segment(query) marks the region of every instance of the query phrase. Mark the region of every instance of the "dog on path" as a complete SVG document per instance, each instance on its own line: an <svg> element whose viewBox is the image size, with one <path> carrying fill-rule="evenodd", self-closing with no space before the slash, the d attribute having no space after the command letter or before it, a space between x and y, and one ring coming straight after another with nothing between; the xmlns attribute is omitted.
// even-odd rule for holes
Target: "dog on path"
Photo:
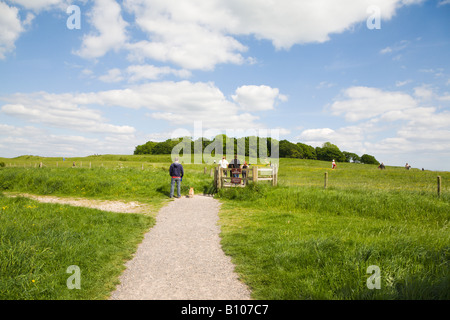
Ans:
<svg viewBox="0 0 450 320"><path fill-rule="evenodd" d="M189 192L189 196L187 197L192 198L194 197L194 188L192 187L190 187Z"/></svg>

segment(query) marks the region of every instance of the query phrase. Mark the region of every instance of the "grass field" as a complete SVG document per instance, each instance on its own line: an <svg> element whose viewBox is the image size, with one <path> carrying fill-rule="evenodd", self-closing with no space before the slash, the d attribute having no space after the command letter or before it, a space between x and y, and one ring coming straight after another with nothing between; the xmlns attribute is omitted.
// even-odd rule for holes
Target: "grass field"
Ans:
<svg viewBox="0 0 450 320"><path fill-rule="evenodd" d="M85 300L105 299L115 287L119 275L124 269L124 262L130 259L132 254L145 233L154 223L154 218L146 215L111 213L92 209L53 204L44 204L21 197L13 198L4 197L0 193L0 300L64 300L81 299ZM80 268L80 290L68 288L67 281L73 272L67 273L69 266L76 266Z"/></svg>
<svg viewBox="0 0 450 320"><path fill-rule="evenodd" d="M238 270L253 290L254 299L450 299L450 232L449 228L450 202L448 186L443 189L441 197L437 198L437 172L408 171L403 168L391 168L381 171L375 166L351 164L340 164L338 171L329 169L329 164L318 161L290 160L283 159L280 166L279 187L253 186L245 190L223 189L217 194L225 203L221 211L222 242L225 252L232 256ZM381 289L368 289L367 280L371 275L367 273L367 268L374 265L380 267ZM324 172L328 172L328 189L324 189ZM450 173L439 173L445 182L450 180Z"/></svg>
<svg viewBox="0 0 450 320"><path fill-rule="evenodd" d="M390 167L382 171L375 166L356 164L338 164L338 170L332 170L327 162L292 159L280 159L279 187L271 187L264 183L247 187L220 190L216 196L223 204L220 214L223 248L232 258L241 276L250 287L255 299L450 299L450 234L449 229L450 205L449 172L433 172ZM112 287L124 259L134 250L142 235L154 223L150 216L104 213L95 210L37 203L25 199L0 197L1 264L2 272L0 297L16 299L102 299ZM155 211L166 203L169 190L168 168L171 156L96 156L68 159L25 156L15 159L0 159L7 166L0 169L0 192L21 192L102 199L136 200L152 204ZM186 176L183 180L183 193L187 194L188 187L193 185L197 192L213 193L211 176L202 172L205 165L185 165ZM93 281L83 279L82 290L67 290L65 267L78 264L88 268ZM373 265L380 267L381 289L369 289L367 268ZM436 178L439 174L443 178L441 197L437 197ZM324 189L324 172L328 172L328 188ZM93 249L84 253L87 245ZM42 162L45 168L36 168ZM117 231L119 239L112 237ZM27 260L34 262L27 267ZM118 247L116 240L124 244ZM77 167L71 168L74 160Z"/></svg>

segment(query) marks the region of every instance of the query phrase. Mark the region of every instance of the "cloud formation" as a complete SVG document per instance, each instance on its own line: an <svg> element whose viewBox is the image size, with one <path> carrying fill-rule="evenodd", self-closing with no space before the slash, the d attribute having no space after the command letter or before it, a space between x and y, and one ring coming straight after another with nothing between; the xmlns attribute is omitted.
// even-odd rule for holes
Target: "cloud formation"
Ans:
<svg viewBox="0 0 450 320"><path fill-rule="evenodd" d="M330 107L335 116L343 116L346 120L356 124L337 129L319 128L303 130L297 138L301 141L315 146L319 146L328 141L337 144L345 150L352 150L356 152L364 153L368 151L378 154L385 154L414 152L415 153L440 152L450 149L450 111L434 106L428 106L444 101L443 96L436 93L427 84L413 89L413 95L404 92L394 91L387 91L376 88L364 87L352 87L345 90ZM378 137L374 142L372 137Z"/></svg>
<svg viewBox="0 0 450 320"><path fill-rule="evenodd" d="M19 93L1 98L6 104L1 107L0 113L26 120L32 123L42 123L55 127L62 127L85 132L93 132L124 134L133 134L136 130L129 126L120 126L109 124L102 116L98 108L116 107L148 110L148 116L154 119L167 121L170 125L191 125L196 121L202 121L205 128L229 129L238 128L244 129L263 127L257 121L258 117L229 99L212 83L199 82L193 83L185 80L178 82L168 81L147 83L123 89L109 90L99 92L54 94L43 92L28 94ZM278 89L265 86L253 87L254 92L248 92L249 87L241 87L237 91L242 99L242 95L257 102L252 111L260 111L268 108L272 109L276 98L282 99ZM262 91L271 93L254 97Z"/></svg>

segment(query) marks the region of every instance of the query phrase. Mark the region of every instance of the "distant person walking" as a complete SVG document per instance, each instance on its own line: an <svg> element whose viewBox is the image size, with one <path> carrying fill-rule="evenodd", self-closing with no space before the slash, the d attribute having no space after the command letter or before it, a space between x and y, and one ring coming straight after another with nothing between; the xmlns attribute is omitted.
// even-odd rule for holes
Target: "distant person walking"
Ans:
<svg viewBox="0 0 450 320"><path fill-rule="evenodd" d="M406 169L408 170L412 167L407 163L406 163L405 168Z"/></svg>
<svg viewBox="0 0 450 320"><path fill-rule="evenodd" d="M177 198L181 198L181 182L184 175L184 173L183 166L179 163L179 159L180 158L176 157L171 165L169 169L169 173L171 177L171 181L170 198L172 198L174 193L174 188L175 182L177 185Z"/></svg>
<svg viewBox="0 0 450 320"><path fill-rule="evenodd" d="M335 162L335 160L333 160L332 163L332 169L335 169L337 166Z"/></svg>
<svg viewBox="0 0 450 320"><path fill-rule="evenodd" d="M382 170L386 168L385 167L384 163L382 163L377 167Z"/></svg>

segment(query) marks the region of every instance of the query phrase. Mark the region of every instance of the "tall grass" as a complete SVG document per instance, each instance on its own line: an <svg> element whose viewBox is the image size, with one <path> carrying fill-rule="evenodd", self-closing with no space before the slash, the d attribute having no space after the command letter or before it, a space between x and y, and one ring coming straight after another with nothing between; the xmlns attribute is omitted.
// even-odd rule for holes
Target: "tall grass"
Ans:
<svg viewBox="0 0 450 320"><path fill-rule="evenodd" d="M275 188L265 185L251 185L245 189L221 189L217 195L224 203L220 215L223 248L233 259L237 266L237 270L252 289L254 299L450 299L450 234L449 230L450 200L446 191L440 199L432 190L424 191L423 186L427 184L427 173L402 171L398 169L381 172L375 168L350 165L346 168L330 172L332 188L323 189L323 169L318 162L308 162L306 167L303 161L290 161L290 166L280 167L280 186ZM382 289L369 289L366 283L369 276L366 269L372 265L380 266ZM319 171L321 179L309 184Z"/></svg>
<svg viewBox="0 0 450 320"><path fill-rule="evenodd" d="M450 234L449 229L450 207L450 173L412 170L390 167L382 171L373 166L353 164L338 164L338 170L331 170L330 163L306 160L281 159L277 188L261 183L242 188L221 189L215 196L223 202L220 216L222 247L232 258L245 282L250 286L255 299L450 299ZM1 267L7 276L1 277L3 290L0 296L30 299L67 297L74 298L86 297L95 299L104 297L114 281L112 275L104 286L103 280L125 259L145 228L154 222L133 215L107 214L86 209L40 204L23 199L0 198ZM170 188L168 172L170 158L163 156L99 156L75 159L84 163L76 167L49 165L43 168L34 168L33 162L54 163L45 158L14 159L16 167L9 167L10 159L3 160L7 166L0 169L0 191L33 193L106 199L136 200L154 204L155 209L163 205ZM186 176L183 180L183 195L192 186L199 192L213 193L212 178L202 173L205 165L185 165ZM64 283L68 276L65 271L70 262L88 271L93 280L85 279L88 293L67 290ZM369 289L366 284L368 278L367 267L377 264L381 271L381 289ZM444 178L441 198L436 196L436 175ZM323 188L324 172L328 172L328 189ZM92 169L87 168L87 161L92 162ZM87 250L92 242L93 251ZM119 230L122 223L125 230ZM116 232L119 240L114 239ZM120 241L128 244L121 246Z"/></svg>
<svg viewBox="0 0 450 320"><path fill-rule="evenodd" d="M117 169L95 168L91 169L87 168L4 168L0 169L0 190L11 192L25 192L44 195L50 195L73 196L102 199L138 200L160 206L168 197L170 189L170 178L168 172L168 164L164 167L158 168L151 168L143 170L132 168ZM187 195L189 187L194 187L199 192L212 193L212 178L198 171L186 169L187 171L182 184L182 193Z"/></svg>
<svg viewBox="0 0 450 320"><path fill-rule="evenodd" d="M115 287L119 275L124 268L124 262L130 258L144 234L154 223L154 218L146 215L111 213L92 209L53 204L43 204L22 197L8 198L0 195L0 300L28 300L81 299L85 300L96 299L105 299ZM68 266L77 265L81 272L80 281L81 289L69 289L66 282L71 275L67 273Z"/></svg>

